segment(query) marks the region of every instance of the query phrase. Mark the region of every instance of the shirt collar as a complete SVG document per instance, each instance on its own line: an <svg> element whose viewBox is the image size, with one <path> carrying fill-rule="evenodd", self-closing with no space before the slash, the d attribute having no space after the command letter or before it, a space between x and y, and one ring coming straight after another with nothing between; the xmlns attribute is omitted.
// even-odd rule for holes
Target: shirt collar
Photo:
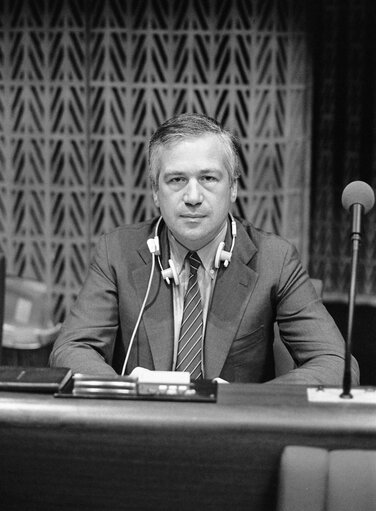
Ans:
<svg viewBox="0 0 376 511"><path fill-rule="evenodd" d="M223 227L213 240L203 247L196 251L200 258L205 271L211 275L214 276L213 272L211 272L214 266L215 257L219 244L225 240L227 229L227 223L226 221ZM176 268L178 275L182 272L186 256L189 250L177 241L170 231L168 229L168 236L170 247L170 254Z"/></svg>

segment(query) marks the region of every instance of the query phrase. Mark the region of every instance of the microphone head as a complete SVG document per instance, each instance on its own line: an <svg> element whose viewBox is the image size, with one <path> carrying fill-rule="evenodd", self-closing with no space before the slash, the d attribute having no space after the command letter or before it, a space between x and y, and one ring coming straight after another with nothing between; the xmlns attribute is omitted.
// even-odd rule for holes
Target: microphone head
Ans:
<svg viewBox="0 0 376 511"><path fill-rule="evenodd" d="M373 189L366 183L362 181L353 181L346 186L343 191L342 196L342 204L345 209L348 210L355 204L360 204L364 209L364 213L368 213L374 205L375 201L375 195Z"/></svg>

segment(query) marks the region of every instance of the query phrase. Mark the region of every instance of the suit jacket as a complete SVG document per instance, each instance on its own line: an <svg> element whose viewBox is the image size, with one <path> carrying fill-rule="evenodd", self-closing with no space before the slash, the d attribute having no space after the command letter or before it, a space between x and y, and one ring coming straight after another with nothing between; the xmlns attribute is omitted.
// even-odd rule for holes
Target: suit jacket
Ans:
<svg viewBox="0 0 376 511"><path fill-rule="evenodd" d="M275 379L287 383L342 384L344 356L344 341L338 329L319 298L292 245L276 235L264 232L245 222L237 220L237 237L230 265L219 269L207 319L204 349L205 378L220 377L231 382L265 382L274 379L273 339L273 324L278 321L282 340L291 352L298 368ZM74 371L105 376L120 373L126 351L146 293L153 260L145 241L154 235L156 219L138 224L121 227L101 237L85 282L56 342L51 355L51 365L71 367ZM127 374L137 365L154 370L172 370L174 333L172 289L163 279L158 265L156 266L147 302L127 366ZM166 268L169 255L167 229L163 226L160 233L162 265ZM358 366L353 359L353 382L358 383ZM231 246L230 229L228 229L226 247Z"/></svg>

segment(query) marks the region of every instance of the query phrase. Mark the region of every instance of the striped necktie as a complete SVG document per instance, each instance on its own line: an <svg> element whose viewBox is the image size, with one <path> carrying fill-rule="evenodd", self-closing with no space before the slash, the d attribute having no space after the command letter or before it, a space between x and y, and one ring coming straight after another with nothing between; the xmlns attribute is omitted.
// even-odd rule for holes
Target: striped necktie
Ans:
<svg viewBox="0 0 376 511"><path fill-rule="evenodd" d="M196 252L189 252L187 256L190 263L190 273L187 290L184 300L184 308L181 328L179 338L176 371L189 371L192 382L202 376L201 368L202 350L203 324L203 312L200 292L197 277L197 271L202 262Z"/></svg>

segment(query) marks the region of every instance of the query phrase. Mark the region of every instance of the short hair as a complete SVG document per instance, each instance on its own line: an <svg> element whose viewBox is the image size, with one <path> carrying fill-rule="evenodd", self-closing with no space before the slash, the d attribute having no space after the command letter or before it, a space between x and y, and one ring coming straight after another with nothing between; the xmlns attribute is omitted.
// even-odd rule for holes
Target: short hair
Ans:
<svg viewBox="0 0 376 511"><path fill-rule="evenodd" d="M181 141L188 138L197 137L208 134L213 134L217 136L222 140L225 153L225 166L230 178L231 185L237 180L240 175L239 154L239 144L237 138L231 133L223 128L216 120L205 115L184 113L173 117L164 122L155 132L151 138L149 145L149 176L153 187L158 190L158 183L160 171L159 164L160 152L162 148Z"/></svg>

